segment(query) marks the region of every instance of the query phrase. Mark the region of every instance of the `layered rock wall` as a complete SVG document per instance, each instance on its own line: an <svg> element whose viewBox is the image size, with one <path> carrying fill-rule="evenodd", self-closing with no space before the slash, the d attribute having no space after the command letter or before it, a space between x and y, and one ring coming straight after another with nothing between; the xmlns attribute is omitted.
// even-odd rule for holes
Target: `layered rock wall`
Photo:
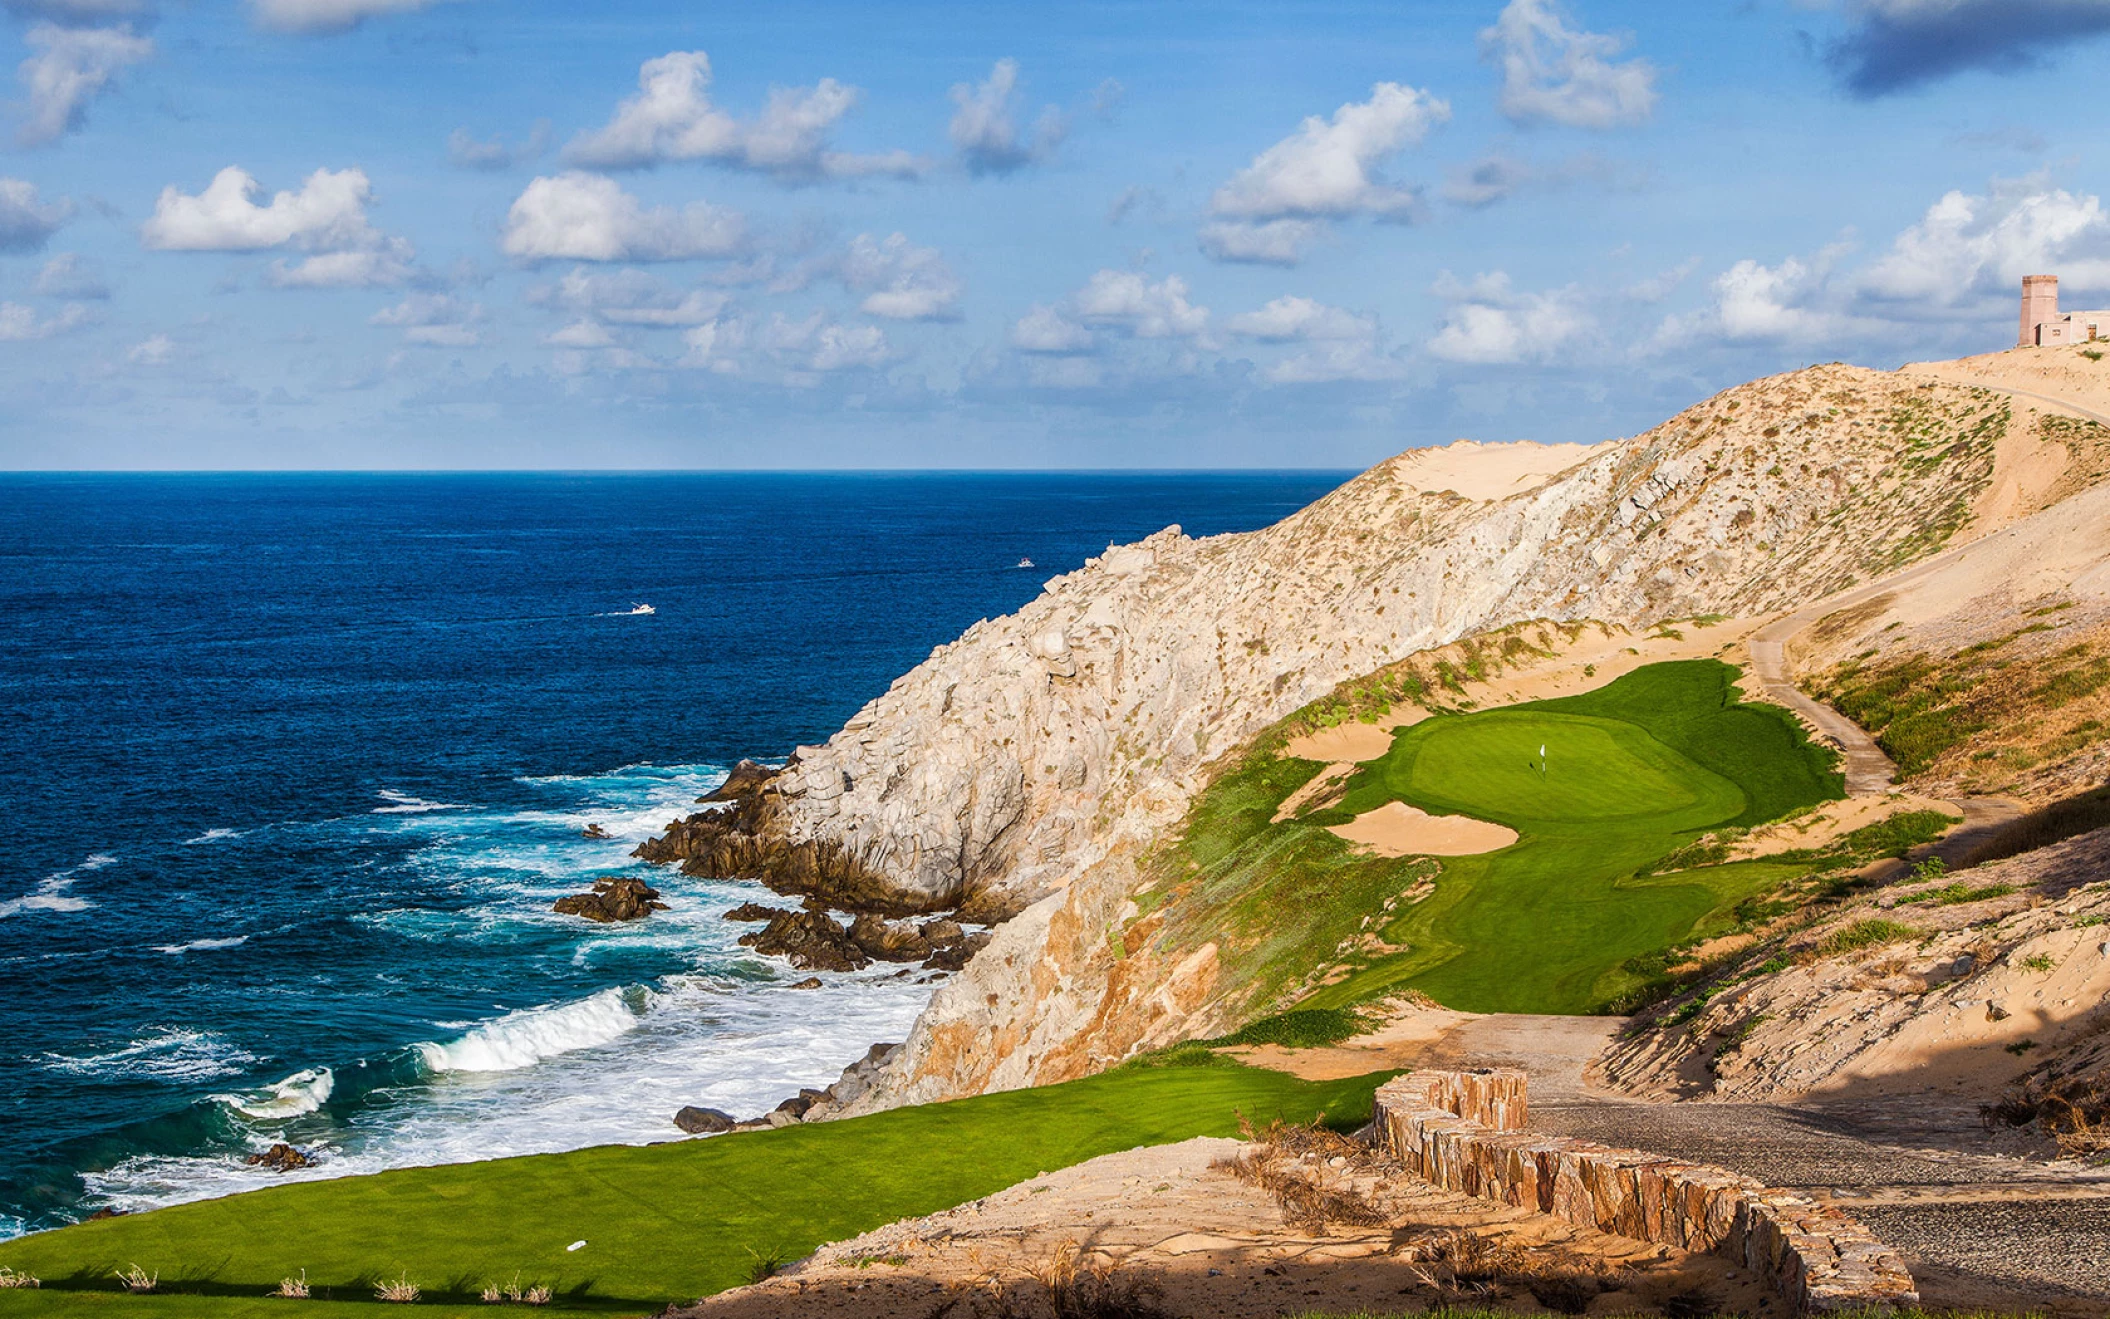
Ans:
<svg viewBox="0 0 2110 1319"><path fill-rule="evenodd" d="M1375 1093L1375 1122L1385 1147L1412 1172L1438 1186L1557 1216L1596 1230L1734 1259L1774 1287L1799 1312L1832 1313L1917 1305L1919 1293L1901 1258L1853 1218L1808 1199L1726 1170L1566 1137L1534 1136L1524 1131L1527 1079L1521 1071L1492 1069L1468 1072L1416 1072L1387 1083Z"/></svg>

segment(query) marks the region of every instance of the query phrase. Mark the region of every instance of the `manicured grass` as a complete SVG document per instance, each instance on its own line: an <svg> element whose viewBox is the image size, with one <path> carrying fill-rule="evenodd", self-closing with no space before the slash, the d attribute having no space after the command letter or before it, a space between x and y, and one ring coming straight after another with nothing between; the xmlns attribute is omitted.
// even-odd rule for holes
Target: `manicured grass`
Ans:
<svg viewBox="0 0 2110 1319"><path fill-rule="evenodd" d="M644 1313L746 1282L758 1258L790 1259L898 1218L934 1212L1101 1154L1201 1135L1235 1135L1240 1112L1255 1120L1309 1121L1322 1112L1339 1125L1367 1121L1372 1090L1390 1073L1320 1084L1240 1065L1202 1068L1123 1069L1076 1082L893 1111L860 1119L644 1147L614 1147L297 1184L38 1234L0 1245L0 1263L41 1277L39 1291L0 1292L0 1316L122 1313L153 1316L359 1312L372 1303L374 1280L406 1275L426 1292L413 1314L449 1313L438 1304L501 1314L474 1304L482 1285L515 1279L554 1287L558 1303L533 1313ZM136 1262L176 1295L122 1296L111 1272ZM316 1299L304 1303L261 1299L283 1277L305 1271Z"/></svg>
<svg viewBox="0 0 2110 1319"><path fill-rule="evenodd" d="M1626 963L1730 923L1736 904L1808 872L1801 858L1645 873L1708 830L1753 825L1844 794L1841 778L1786 711L1739 702L1733 667L1704 659L1648 666L1584 695L1428 720L1400 731L1388 753L1352 777L1338 806L1274 825L1274 808L1316 768L1259 754L1214 784L1194 811L1183 844L1161 862L1159 881L1172 940L1218 939L1225 966L1264 1002L1280 996L1314 965L1337 964L1345 972L1297 1000L1302 1008L1342 1007L1397 987L1412 987L1465 1010L1557 1013L1597 1011L1642 980ZM1519 842L1491 854L1432 860L1391 861L1355 852L1324 829L1393 800L1502 823L1519 832ZM1434 893L1408 906L1398 896L1415 880L1435 875Z"/></svg>

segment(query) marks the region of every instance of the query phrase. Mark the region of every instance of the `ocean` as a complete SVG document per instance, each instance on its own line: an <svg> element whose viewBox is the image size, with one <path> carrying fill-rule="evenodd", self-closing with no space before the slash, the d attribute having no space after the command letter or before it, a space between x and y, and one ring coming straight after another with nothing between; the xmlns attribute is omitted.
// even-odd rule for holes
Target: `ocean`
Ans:
<svg viewBox="0 0 2110 1319"><path fill-rule="evenodd" d="M1260 527L1312 501L1347 473L1214 474L0 476L0 809L10 830L0 884L0 1236L273 1183L246 1155L285 1140L319 1157L294 1179L677 1136L669 1117L686 1103L757 1115L802 1085L825 1085L875 1041L901 1039L932 987L885 965L793 992L798 971L740 948L721 914L759 886L683 877L628 856L744 756L772 759L827 736L894 678L978 619L1011 612L1086 557L1176 522L1194 536ZM631 874L659 886L672 909L624 927L595 926L548 909L598 876Z"/></svg>

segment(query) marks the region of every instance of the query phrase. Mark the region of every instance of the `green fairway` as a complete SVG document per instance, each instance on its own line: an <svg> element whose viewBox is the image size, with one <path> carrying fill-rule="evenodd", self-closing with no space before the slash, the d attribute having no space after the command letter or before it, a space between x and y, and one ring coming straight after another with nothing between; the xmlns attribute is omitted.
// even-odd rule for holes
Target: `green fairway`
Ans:
<svg viewBox="0 0 2110 1319"><path fill-rule="evenodd" d="M1364 1122L1379 1075L1319 1085L1244 1066L1167 1069L1128 1068L1076 1082L893 1111L861 1119L645 1147L613 1147L298 1184L36 1234L0 1245L0 1263L42 1278L40 1291L0 1291L0 1319L37 1315L283 1315L291 1302L261 1299L285 1276L304 1272L325 1313L401 1310L373 1302L374 1281L406 1276L425 1292L416 1313L494 1312L476 1305L476 1291L491 1282L552 1286L558 1301L537 1313L643 1313L747 1281L759 1258L786 1260L901 1217L931 1213L1104 1153L1202 1135L1235 1135L1239 1111L1255 1120ZM124 1296L111 1273L134 1263L161 1276L161 1296Z"/></svg>
<svg viewBox="0 0 2110 1319"><path fill-rule="evenodd" d="M1412 987L1465 1011L1571 1013L1598 1010L1638 979L1624 964L1705 932L1739 901L1801 875L1808 867L1794 861L1750 862L1651 875L1643 873L1709 829L1753 825L1842 795L1841 778L1786 711L1739 702L1733 667L1704 659L1646 666L1588 694L1474 713L1440 715L1399 731L1389 752L1354 774L1337 806L1275 824L1273 810L1316 770L1313 764L1258 754L1211 786L1162 874L1170 939L1219 938L1224 961L1269 1001L1319 964L1335 961L1342 969L1299 1002L1306 1007L1343 1006L1395 987ZM1325 829L1396 799L1438 814L1465 814L1516 829L1516 844L1481 856L1394 861L1355 852ZM1435 878L1433 892L1404 905L1397 896L1418 878Z"/></svg>

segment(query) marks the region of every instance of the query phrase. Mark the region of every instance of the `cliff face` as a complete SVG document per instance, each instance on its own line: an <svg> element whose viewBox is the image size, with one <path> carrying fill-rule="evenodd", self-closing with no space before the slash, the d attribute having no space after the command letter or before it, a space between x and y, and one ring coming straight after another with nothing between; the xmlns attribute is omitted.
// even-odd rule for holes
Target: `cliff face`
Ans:
<svg viewBox="0 0 2110 1319"><path fill-rule="evenodd" d="M781 782L775 826L789 842L831 845L924 907L965 900L972 911L1023 912L932 1003L901 1056L861 1109L1069 1078L1213 1022L1221 987L1211 947L1160 966L1140 922L1117 950L1107 941L1136 884L1135 859L1178 820L1215 757L1344 681L1431 647L1518 620L1596 618L1631 626L1706 613L1753 614L1808 600L1930 553L1963 524L1991 477L2007 401L1986 392L1835 365L1752 383L1717 397L1636 438L1588 449L1482 445L1410 452L1376 467L1310 507L1261 532L1192 540L1173 527L1049 582L1043 595L1014 616L980 623L892 685L824 746L804 749Z"/></svg>

